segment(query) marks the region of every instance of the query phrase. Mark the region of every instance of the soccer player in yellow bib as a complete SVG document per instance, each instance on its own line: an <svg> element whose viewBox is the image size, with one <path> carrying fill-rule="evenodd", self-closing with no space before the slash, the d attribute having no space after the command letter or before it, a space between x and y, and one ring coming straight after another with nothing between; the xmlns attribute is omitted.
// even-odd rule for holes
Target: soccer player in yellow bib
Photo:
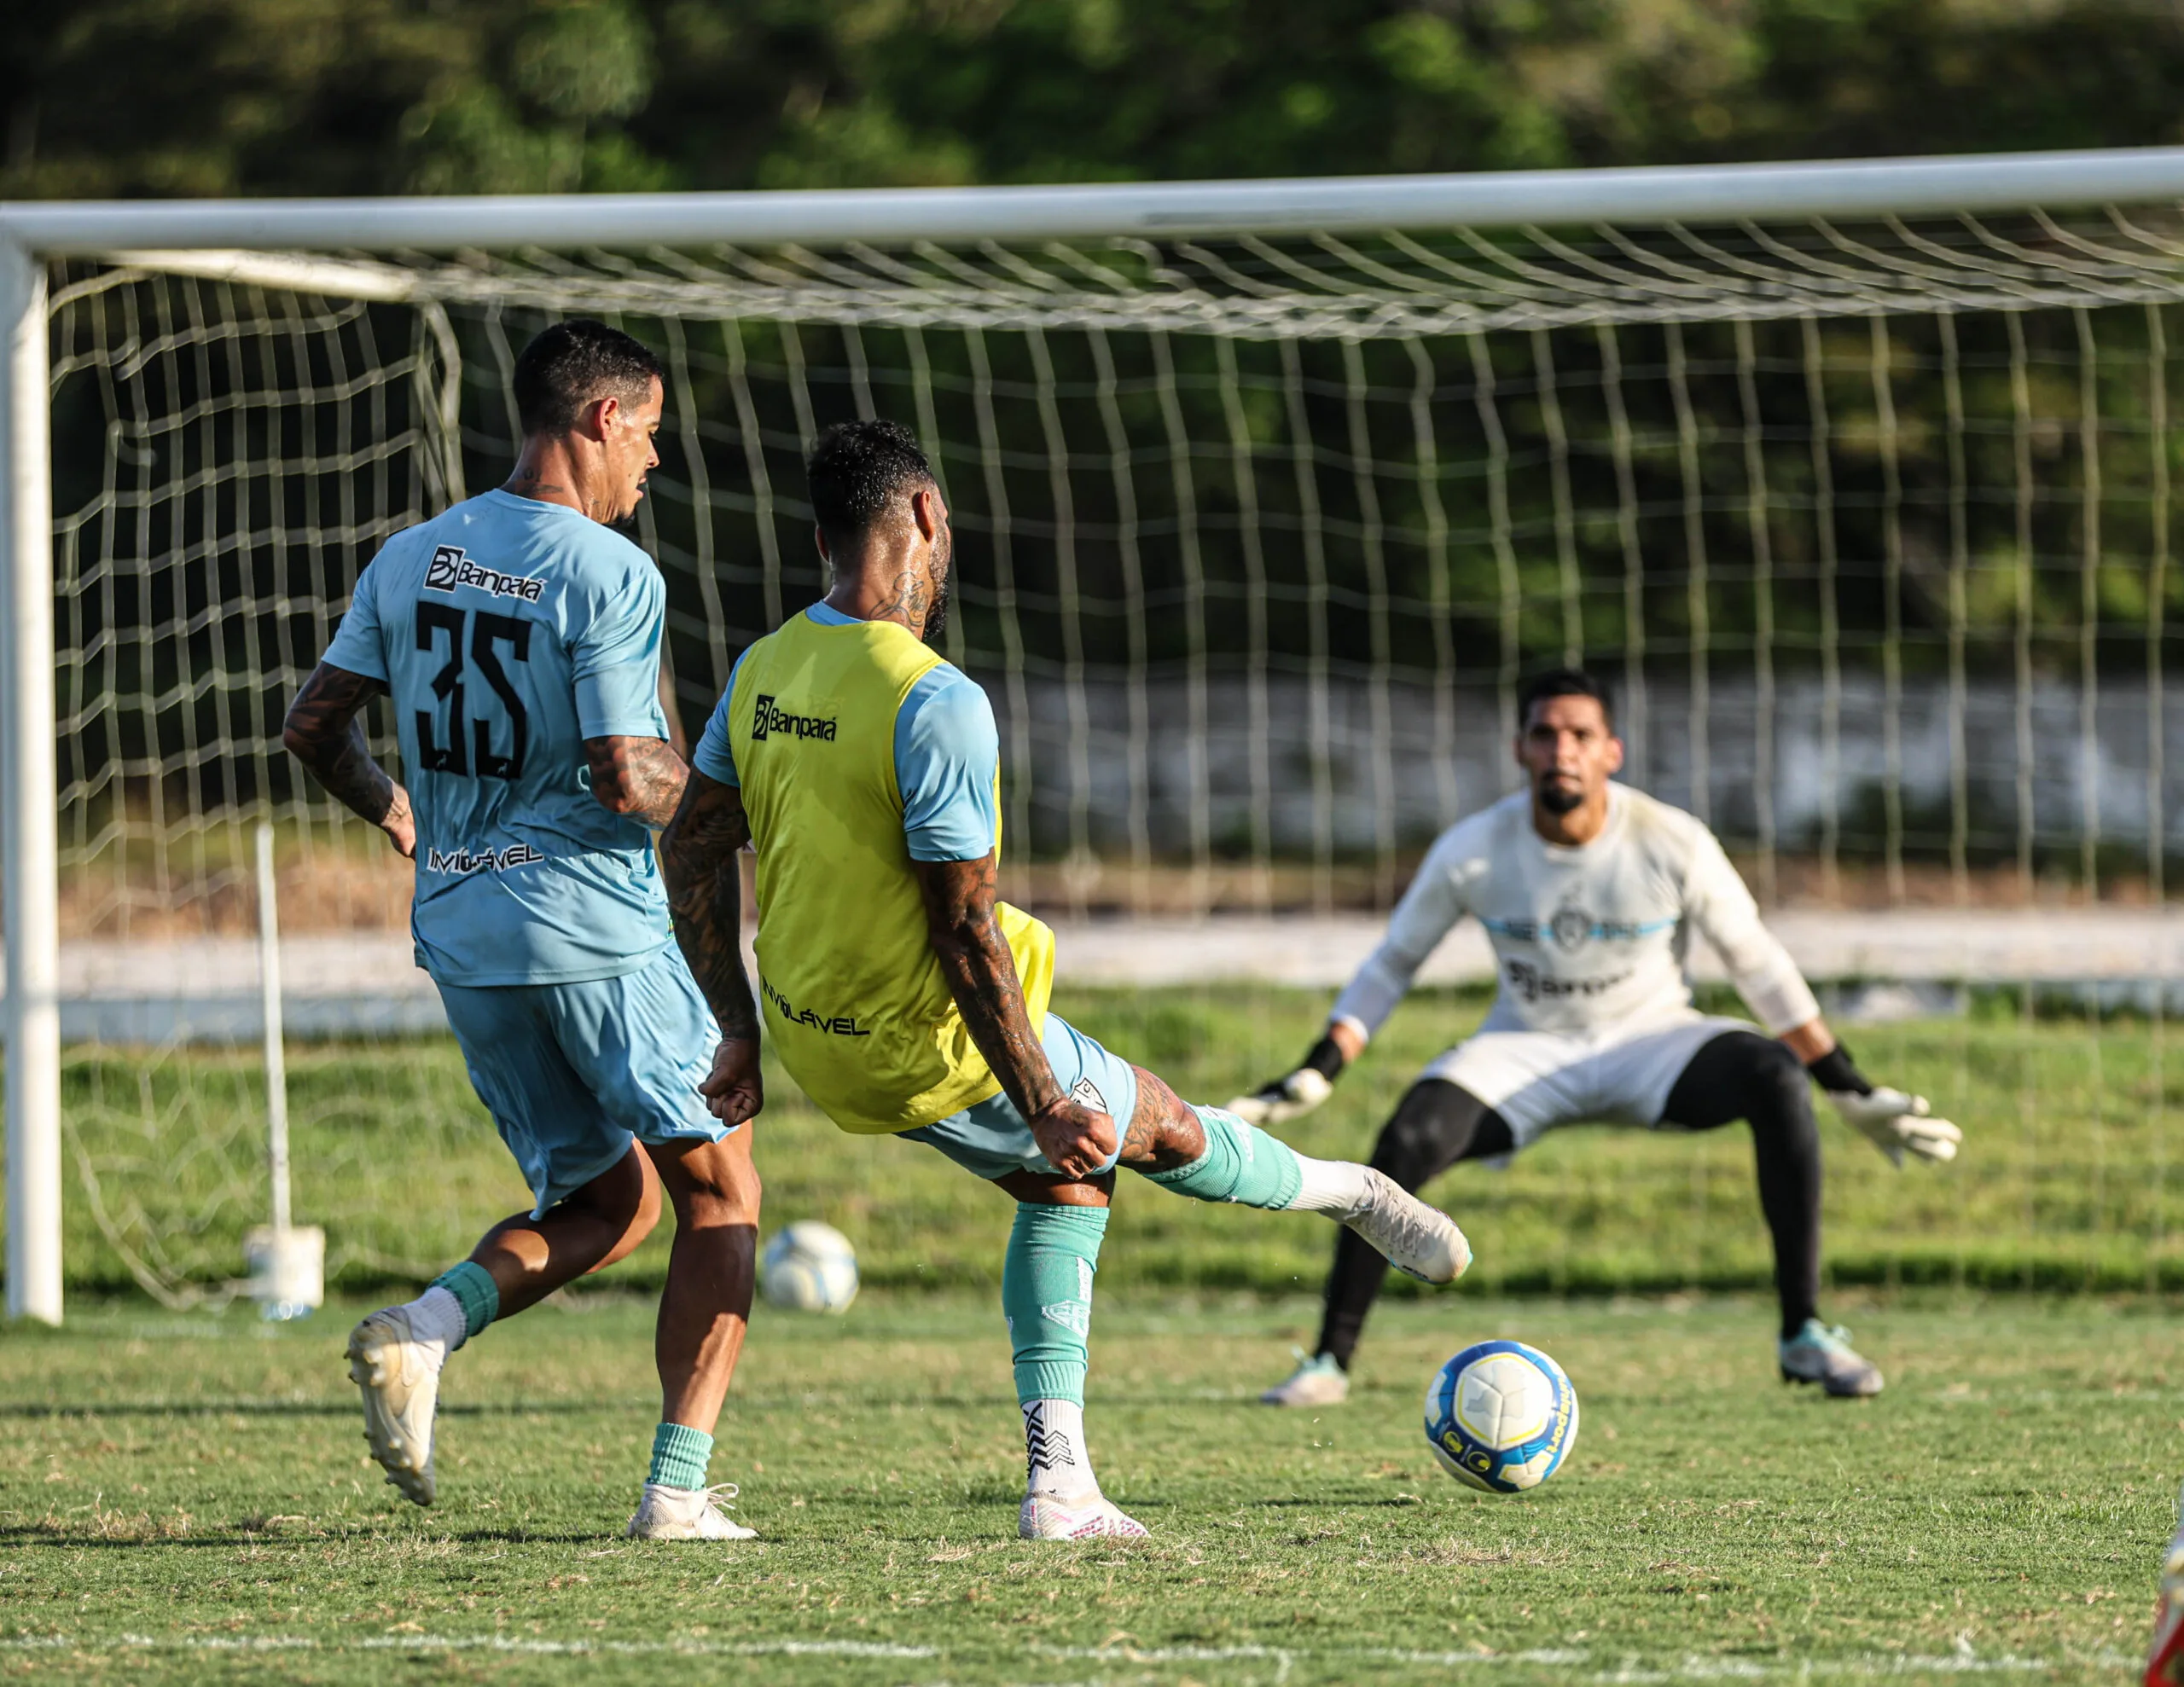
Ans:
<svg viewBox="0 0 2184 1687"><path fill-rule="evenodd" d="M693 757L693 775L661 846L677 938L722 1031L705 1095L723 1117L749 1117L760 1105L759 1015L791 1076L845 1130L926 1143L1017 1201L1002 1278L1028 1454L1019 1533L1031 1539L1143 1535L1147 1532L1101 1493L1084 1442L1083 1412L1092 1284L1118 1164L1179 1195L1328 1215L1417 1278L1445 1284L1465 1270L1470 1250L1455 1223L1365 1166L1310 1160L1226 1111L1184 1104L1160 1079L1118 1058L1048 1011L1055 942L1042 922L998 901L998 734L985 693L927 646L944 621L950 578L951 534L939 489L911 435L888 421L861 421L822 434L807 466L818 547L834 577L826 598L746 650ZM755 1000L741 959L738 851L748 840L757 850L759 991Z"/></svg>

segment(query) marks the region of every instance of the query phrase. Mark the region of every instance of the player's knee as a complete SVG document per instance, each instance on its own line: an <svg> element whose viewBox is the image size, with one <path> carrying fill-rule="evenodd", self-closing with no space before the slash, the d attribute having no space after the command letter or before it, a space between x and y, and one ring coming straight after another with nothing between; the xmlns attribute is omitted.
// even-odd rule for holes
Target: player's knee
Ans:
<svg viewBox="0 0 2184 1687"><path fill-rule="evenodd" d="M756 1164L735 1136L693 1148L661 1169L681 1222L707 1226L757 1225L763 1191Z"/></svg>
<svg viewBox="0 0 2184 1687"><path fill-rule="evenodd" d="M1778 1041L1754 1037L1746 1077L1748 1117L1754 1128L1797 1131L1814 1128L1809 1081L1804 1066L1792 1050Z"/></svg>
<svg viewBox="0 0 2184 1687"><path fill-rule="evenodd" d="M1415 1189L1447 1163L1451 1104L1461 1095L1445 1084L1419 1083L1408 1093L1377 1140L1370 1163L1406 1189Z"/></svg>

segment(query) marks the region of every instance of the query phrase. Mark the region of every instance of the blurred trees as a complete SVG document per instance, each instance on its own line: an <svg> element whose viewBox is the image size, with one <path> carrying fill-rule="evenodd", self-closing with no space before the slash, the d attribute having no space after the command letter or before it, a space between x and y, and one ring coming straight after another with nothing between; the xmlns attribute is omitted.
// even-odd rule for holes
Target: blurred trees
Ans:
<svg viewBox="0 0 2184 1687"><path fill-rule="evenodd" d="M2184 8L2146 0L77 0L73 5L0 10L0 197L639 189L1305 174L1850 155L2152 143L2184 139Z"/></svg>

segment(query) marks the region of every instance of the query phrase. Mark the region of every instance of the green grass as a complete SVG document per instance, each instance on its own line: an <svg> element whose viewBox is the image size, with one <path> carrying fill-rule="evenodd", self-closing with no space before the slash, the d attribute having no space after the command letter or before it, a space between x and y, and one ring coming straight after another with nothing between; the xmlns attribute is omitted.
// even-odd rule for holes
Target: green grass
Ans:
<svg viewBox="0 0 2184 1687"><path fill-rule="evenodd" d="M1383 1309L1345 1408L1278 1414L1248 1403L1310 1326L1310 1304L1247 1297L1107 1296L1095 1323L1090 1424L1107 1486L1156 1532L1140 1545L1027 1545L1013 1539L1020 1445L998 1316L985 1299L870 1294L840 1321L760 1313L725 1420L714 1475L745 1484L741 1513L764 1537L746 1546L633 1545L621 1540L653 1419L647 1307L632 1296L597 1296L500 1326L452 1361L441 1426L441 1504L425 1513L395 1499L364 1454L338 1349L351 1308L293 1326L105 1305L55 1333L12 1330L0 1351L0 1675L112 1680L624 1682L699 1676L791 1683L1410 1683L1829 1679L2124 1681L2147 1630L2156 1561L2172 1525L2184 1347L2159 1302L1906 1294L1858 1306L1859 1336L1892 1378L1879 1400L1828 1403L1774 1380L1765 1306L1743 1298L1526 1302L1461 1292ZM1531 1496L1475 1496L1437 1474L1417 1426L1423 1381L1456 1344L1504 1332L1540 1342L1565 1362L1584 1402L1583 1436L1564 1472ZM1273 1218L1268 1228L1320 1238L1310 1220Z"/></svg>
<svg viewBox="0 0 2184 1687"><path fill-rule="evenodd" d="M2184 1143L2184 1062L2166 1062L2162 1033L2140 1021L2021 1020L2001 1011L1960 1020L1857 1028L1850 1039L1874 1076L1927 1094L1967 1132L1959 1163L1898 1172L1828 1116L1827 1269L1837 1284L2117 1290L2184 1286L2184 1180L2170 1169ZM67 1062L67 1270L78 1290L153 1284L182 1301L213 1290L240 1269L241 1232L265 1213L261 1072L252 1053L78 1050ZM1769 1265L1741 1127L1697 1139L1584 1128L1554 1135L1504 1174L1467 1167L1438 1186L1478 1246L1477 1281L1499 1291L1614 1292L1763 1287ZM451 1041L299 1046L290 1063L298 1217L327 1226L334 1282L357 1292L429 1277L527 1196L471 1092ZM1005 1224L996 1197L929 1151L841 1133L810 1110L775 1067L757 1139L771 1225L823 1215L857 1243L868 1281L894 1288L990 1288ZM1057 1005L1082 1027L1201 1099L1223 1099L1279 1070L1307 1045L1327 1007L1321 992L1227 988L1063 994ZM1125 1184L1102 1278L1118 1287L1284 1293L1312 1288L1324 1267L1324 1238L1307 1227L1267 1226L1246 1212L1198 1210ZM1426 993L1403 1008L1330 1104L1287 1133L1307 1152L1362 1155L1403 1088L1426 1060L1477 1023L1482 994ZM657 1283L665 1251L656 1240L619 1269L626 1284Z"/></svg>

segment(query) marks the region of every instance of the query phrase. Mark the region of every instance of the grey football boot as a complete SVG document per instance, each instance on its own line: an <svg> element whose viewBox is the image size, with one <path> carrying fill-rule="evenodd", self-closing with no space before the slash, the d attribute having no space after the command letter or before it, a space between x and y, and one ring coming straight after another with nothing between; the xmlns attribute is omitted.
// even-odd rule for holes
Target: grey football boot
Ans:
<svg viewBox="0 0 2184 1687"><path fill-rule="evenodd" d="M1850 1348L1845 1329L1824 1325L1818 1318L1809 1318L1794 1337L1778 1342L1778 1357L1782 1377L1788 1382L1817 1383L1832 1397L1860 1398L1879 1394L1885 1385L1880 1369Z"/></svg>

